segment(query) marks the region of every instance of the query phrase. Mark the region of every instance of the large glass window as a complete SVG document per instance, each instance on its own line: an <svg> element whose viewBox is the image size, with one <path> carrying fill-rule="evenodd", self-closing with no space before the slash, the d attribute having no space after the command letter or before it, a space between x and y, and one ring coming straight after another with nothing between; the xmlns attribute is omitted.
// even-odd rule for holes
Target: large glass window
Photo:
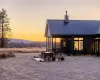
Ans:
<svg viewBox="0 0 100 80"><path fill-rule="evenodd" d="M74 50L78 50L78 41L74 41Z"/></svg>
<svg viewBox="0 0 100 80"><path fill-rule="evenodd" d="M63 45L63 47L66 47L66 42L64 40Z"/></svg>
<svg viewBox="0 0 100 80"><path fill-rule="evenodd" d="M79 41L79 50L83 50L83 41Z"/></svg>
<svg viewBox="0 0 100 80"><path fill-rule="evenodd" d="M78 40L78 38L74 38L74 40Z"/></svg>
<svg viewBox="0 0 100 80"><path fill-rule="evenodd" d="M95 39L94 37L94 41L93 52L98 53L99 52L100 54L100 37L96 37Z"/></svg>
<svg viewBox="0 0 100 80"><path fill-rule="evenodd" d="M60 44L61 38L56 38L56 48L60 48L62 46Z"/></svg>
<svg viewBox="0 0 100 80"><path fill-rule="evenodd" d="M74 50L83 50L83 38L74 38Z"/></svg>
<svg viewBox="0 0 100 80"><path fill-rule="evenodd" d="M60 48L60 44L61 38L53 38L53 48ZM52 43L51 42L51 44L52 44Z"/></svg>
<svg viewBox="0 0 100 80"><path fill-rule="evenodd" d="M99 49L98 47L99 50L99 54L100 52L100 42L98 43L99 45Z"/></svg>

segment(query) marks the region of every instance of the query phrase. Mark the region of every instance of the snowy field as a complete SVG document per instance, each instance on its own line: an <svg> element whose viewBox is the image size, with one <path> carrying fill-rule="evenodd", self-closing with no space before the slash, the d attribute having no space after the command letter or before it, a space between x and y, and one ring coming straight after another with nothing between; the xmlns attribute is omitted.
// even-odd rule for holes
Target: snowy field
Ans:
<svg viewBox="0 0 100 80"><path fill-rule="evenodd" d="M14 58L1 59L0 62L0 80L100 80L100 57L90 56L70 56L66 57L66 60L62 62L38 62L33 59L34 54L35 55L39 55L34 53L35 54L30 53L28 54L20 53L16 53L16 57Z"/></svg>
<svg viewBox="0 0 100 80"><path fill-rule="evenodd" d="M44 47L31 47L29 48L0 48L0 53L5 52L17 52L30 53L35 53L43 51L46 51L46 48Z"/></svg>

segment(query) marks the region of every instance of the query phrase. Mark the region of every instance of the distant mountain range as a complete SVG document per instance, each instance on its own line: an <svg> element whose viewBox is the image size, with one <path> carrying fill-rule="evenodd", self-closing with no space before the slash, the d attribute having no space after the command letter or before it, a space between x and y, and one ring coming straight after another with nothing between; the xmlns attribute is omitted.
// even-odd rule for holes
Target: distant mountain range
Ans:
<svg viewBox="0 0 100 80"><path fill-rule="evenodd" d="M33 41L20 39L10 39L10 42L19 43L21 43L22 42L26 44L35 42L38 43L40 41Z"/></svg>
<svg viewBox="0 0 100 80"><path fill-rule="evenodd" d="M20 39L8 39L10 40L8 44L8 47L39 47L47 45L44 43L46 42L36 41L32 41Z"/></svg>

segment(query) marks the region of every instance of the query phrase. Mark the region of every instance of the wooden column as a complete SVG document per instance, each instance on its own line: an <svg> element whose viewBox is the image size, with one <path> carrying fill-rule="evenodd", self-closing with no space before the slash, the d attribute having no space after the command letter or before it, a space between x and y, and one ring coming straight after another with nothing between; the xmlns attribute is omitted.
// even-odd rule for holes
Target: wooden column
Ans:
<svg viewBox="0 0 100 80"><path fill-rule="evenodd" d="M98 55L99 53L99 39L98 41Z"/></svg>
<svg viewBox="0 0 100 80"><path fill-rule="evenodd" d="M53 36L52 38L52 52L53 50Z"/></svg>
<svg viewBox="0 0 100 80"><path fill-rule="evenodd" d="M72 37L71 42L71 46L72 44L71 49L72 47L71 52L73 55L74 51L74 37Z"/></svg>
<svg viewBox="0 0 100 80"><path fill-rule="evenodd" d="M99 55L100 53L100 39L99 41Z"/></svg>
<svg viewBox="0 0 100 80"><path fill-rule="evenodd" d="M51 51L51 38L49 38L49 51Z"/></svg>
<svg viewBox="0 0 100 80"><path fill-rule="evenodd" d="M97 55L97 41L95 41L95 49Z"/></svg>
<svg viewBox="0 0 100 80"><path fill-rule="evenodd" d="M62 37L60 42L61 50L61 54L63 51L62 49L63 47Z"/></svg>
<svg viewBox="0 0 100 80"><path fill-rule="evenodd" d="M47 36L46 40L47 40L46 46L47 44L46 48L47 46L46 51L48 51L48 41L49 41Z"/></svg>
<svg viewBox="0 0 100 80"><path fill-rule="evenodd" d="M47 38L47 52L48 50L48 36Z"/></svg>
<svg viewBox="0 0 100 80"><path fill-rule="evenodd" d="M93 42L93 49L92 53L94 54L95 49L94 48L95 44L94 46L94 39Z"/></svg>
<svg viewBox="0 0 100 80"><path fill-rule="evenodd" d="M52 49L52 38L50 36L50 52Z"/></svg>
<svg viewBox="0 0 100 80"><path fill-rule="evenodd" d="M48 38L48 52L49 50L49 36Z"/></svg>
<svg viewBox="0 0 100 80"><path fill-rule="evenodd" d="M100 53L100 39L99 41L99 45L98 50L99 48L99 55Z"/></svg>
<svg viewBox="0 0 100 80"><path fill-rule="evenodd" d="M94 51L93 52L95 55L95 40L93 44L94 46L94 50L93 48Z"/></svg>
<svg viewBox="0 0 100 80"><path fill-rule="evenodd" d="M95 54L96 52L96 40L95 42Z"/></svg>
<svg viewBox="0 0 100 80"><path fill-rule="evenodd" d="M78 52L79 50L79 37L78 39Z"/></svg>
<svg viewBox="0 0 100 80"><path fill-rule="evenodd" d="M94 47L93 48L93 52L95 55L95 40L93 43Z"/></svg>
<svg viewBox="0 0 100 80"><path fill-rule="evenodd" d="M61 48L61 38L59 38L59 51Z"/></svg>
<svg viewBox="0 0 100 80"><path fill-rule="evenodd" d="M55 51L56 49L56 37L55 39Z"/></svg>
<svg viewBox="0 0 100 80"><path fill-rule="evenodd" d="M46 52L47 50L47 36L46 38Z"/></svg>

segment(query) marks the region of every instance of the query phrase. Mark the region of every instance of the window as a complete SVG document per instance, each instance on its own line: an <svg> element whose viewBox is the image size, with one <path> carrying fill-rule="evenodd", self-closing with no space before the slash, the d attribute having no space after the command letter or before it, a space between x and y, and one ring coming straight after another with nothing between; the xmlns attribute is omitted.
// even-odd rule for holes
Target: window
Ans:
<svg viewBox="0 0 100 80"><path fill-rule="evenodd" d="M74 50L83 50L83 38L74 38Z"/></svg>
<svg viewBox="0 0 100 80"><path fill-rule="evenodd" d="M83 50L83 41L79 41L79 50Z"/></svg>
<svg viewBox="0 0 100 80"><path fill-rule="evenodd" d="M74 50L78 50L78 41L74 41Z"/></svg>
<svg viewBox="0 0 100 80"><path fill-rule="evenodd" d="M79 40L83 40L83 38L79 38Z"/></svg>
<svg viewBox="0 0 100 80"><path fill-rule="evenodd" d="M74 40L78 40L78 38L74 38Z"/></svg>
<svg viewBox="0 0 100 80"><path fill-rule="evenodd" d="M66 42L64 40L63 45L63 47L66 47Z"/></svg>

